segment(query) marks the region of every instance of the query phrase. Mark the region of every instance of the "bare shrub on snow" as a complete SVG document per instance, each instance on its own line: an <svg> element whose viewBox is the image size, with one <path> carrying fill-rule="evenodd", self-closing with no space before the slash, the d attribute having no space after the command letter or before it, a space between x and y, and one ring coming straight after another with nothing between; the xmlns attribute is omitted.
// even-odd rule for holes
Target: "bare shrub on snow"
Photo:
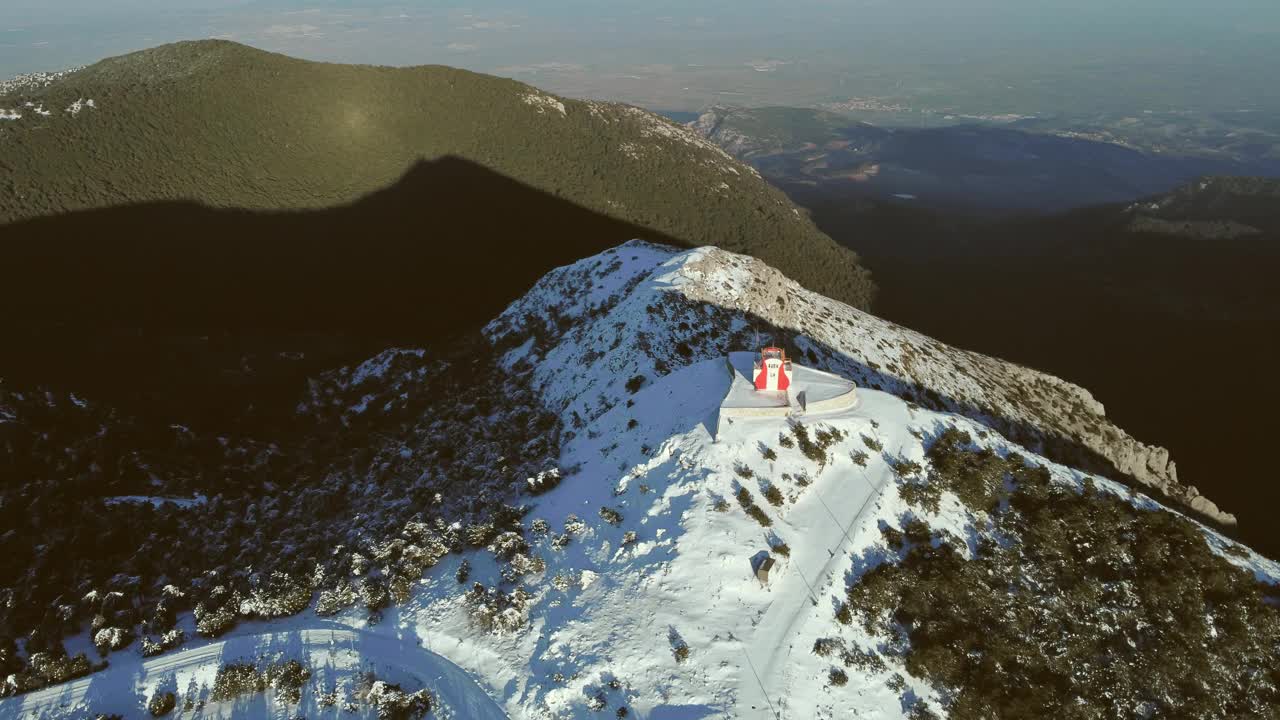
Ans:
<svg viewBox="0 0 1280 720"><path fill-rule="evenodd" d="M571 514L566 519L564 525L564 532L572 536L581 536L587 532L588 525L575 515Z"/></svg>
<svg viewBox="0 0 1280 720"><path fill-rule="evenodd" d="M101 655L105 656L111 651L120 650L126 647L134 640L133 628L108 627L98 630L93 637L93 643Z"/></svg>
<svg viewBox="0 0 1280 720"><path fill-rule="evenodd" d="M526 553L529 548L528 544L520 533L512 531L504 531L497 535L489 544L487 549L497 557L503 560L511 560L515 555Z"/></svg>
<svg viewBox="0 0 1280 720"><path fill-rule="evenodd" d="M144 657L151 657L180 646L185 640L185 632L180 629L172 629L163 634L158 641L147 635L141 639L141 652Z"/></svg>
<svg viewBox="0 0 1280 720"><path fill-rule="evenodd" d="M173 711L176 706L176 697L174 693L169 691L163 691L155 693L148 703L148 711L154 717L161 717L168 714Z"/></svg>
<svg viewBox="0 0 1280 720"><path fill-rule="evenodd" d="M668 639L675 659L677 663L683 663L689 658L691 651L688 644L673 626L669 626L668 633Z"/></svg>
<svg viewBox="0 0 1280 720"><path fill-rule="evenodd" d="M308 608L313 596L313 589L308 580L296 578L282 572L273 572L268 580L253 587L248 598L241 602L239 610L241 615L269 619L294 615Z"/></svg>
<svg viewBox="0 0 1280 720"><path fill-rule="evenodd" d="M499 588L486 588L483 584L476 582L466 595L469 615L476 627L486 632L500 633L509 633L520 629L526 624L532 595L520 586L508 593Z"/></svg>
<svg viewBox="0 0 1280 720"><path fill-rule="evenodd" d="M410 694L402 689L400 685L378 680L371 674L367 674L357 696L375 709L380 720L415 720L428 714L434 705L431 694L426 690L420 690Z"/></svg>
<svg viewBox="0 0 1280 720"><path fill-rule="evenodd" d="M603 520L611 525L616 527L621 525L623 518L622 514L617 509L610 507L600 507L599 514Z"/></svg>
<svg viewBox="0 0 1280 720"><path fill-rule="evenodd" d="M344 577L336 587L324 589L319 594L315 610L318 616L331 616L346 608L354 605L358 598L357 594L351 584Z"/></svg>
<svg viewBox="0 0 1280 720"><path fill-rule="evenodd" d="M511 583L526 575L537 574L545 570L546 564L540 557L531 557L521 553L514 556L503 570L503 577Z"/></svg>

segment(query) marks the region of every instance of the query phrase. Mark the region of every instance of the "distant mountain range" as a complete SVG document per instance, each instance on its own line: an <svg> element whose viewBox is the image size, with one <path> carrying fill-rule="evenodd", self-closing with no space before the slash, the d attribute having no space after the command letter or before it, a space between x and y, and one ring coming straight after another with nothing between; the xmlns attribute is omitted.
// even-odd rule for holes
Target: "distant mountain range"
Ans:
<svg viewBox="0 0 1280 720"><path fill-rule="evenodd" d="M751 108L713 106L688 126L755 167L777 184L840 186L849 197L902 200L939 208L989 212L1052 212L1105 203L1122 202L1162 191L1205 175L1280 175L1280 160L1242 159L1226 153L1189 155L1158 154L1113 142L1105 142L1068 131L1027 130L1016 124L975 124L891 128L867 124L838 113L816 109L777 107Z"/></svg>

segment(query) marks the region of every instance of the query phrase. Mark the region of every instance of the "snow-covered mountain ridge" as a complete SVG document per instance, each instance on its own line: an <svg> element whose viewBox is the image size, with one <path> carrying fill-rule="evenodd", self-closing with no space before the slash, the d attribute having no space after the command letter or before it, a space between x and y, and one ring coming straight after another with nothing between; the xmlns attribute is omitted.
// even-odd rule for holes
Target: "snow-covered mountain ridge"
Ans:
<svg viewBox="0 0 1280 720"><path fill-rule="evenodd" d="M1009 362L958 349L807 290L759 260L710 247L680 252L643 243L632 243L549 273L527 296L515 303L487 330L500 344L533 333L535 343L529 358L553 409L562 409L570 427L609 406L612 387L635 376L656 377L675 367L755 345L763 338L788 347L814 367L843 375L866 387L882 389L922 405L962 414L1061 461L1107 473L1127 476L1215 521L1231 525L1235 520L1192 486L1179 484L1176 469L1166 450L1137 441L1105 418L1104 408L1085 388ZM540 353L539 344L556 347Z"/></svg>
<svg viewBox="0 0 1280 720"><path fill-rule="evenodd" d="M140 715L139 701L173 688L182 717L340 717L375 714L363 670L435 696L432 713L441 718L494 717L494 706L511 718L802 718L1059 717L1071 707L1082 717L1160 717L1179 707L1188 718L1259 717L1280 702L1279 680L1265 664L1280 651L1280 567L1116 482L1053 462L990 430L991 420L924 408L931 396L912 385L976 393L998 383L986 375L944 386L947 352L981 374L989 363L796 289L743 258L706 249L684 254L652 245L630 244L554 272L485 329L501 354L478 365L500 395L519 385L564 422L540 447L512 445L506 459L518 474L552 445L560 460L502 525L429 522L469 500L463 487L444 502L400 494L425 515L391 537L374 536L385 523L360 518L370 536L345 571L365 607L337 602L326 588L318 605L282 619L243 622L222 639L206 640L186 613L179 647L155 658L140 658L136 644L110 653L110 667L71 683L0 701L0 717L62 717L88 711ZM411 441L422 428L476 441L516 422L496 398L464 417L461 405L415 412L414 388L451 373L431 352L393 350L314 383L299 413L330 407L343 425L369 424L370 477L351 487L351 516L373 507L359 494L394 494L404 478L441 466L439 450ZM796 360L858 381L856 406L787 418L735 418L713 434L730 380L720 347L749 349L767 336L799 351ZM294 697L274 684L245 698L218 696L217 664L292 660L313 665ZM457 450L464 463L503 464L490 440ZM422 556L411 584L397 586L404 560ZM390 584L395 604L371 597L375 577ZM765 552L775 561L765 580L754 572ZM497 490L474 479L473 495ZM891 366L914 373L893 382ZM785 322L825 335L803 336Z"/></svg>

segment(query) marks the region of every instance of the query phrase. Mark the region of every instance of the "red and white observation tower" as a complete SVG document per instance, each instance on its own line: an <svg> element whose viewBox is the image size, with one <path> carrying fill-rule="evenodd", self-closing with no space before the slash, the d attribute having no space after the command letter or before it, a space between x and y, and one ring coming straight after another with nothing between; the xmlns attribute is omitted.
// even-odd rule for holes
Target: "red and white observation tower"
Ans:
<svg viewBox="0 0 1280 720"><path fill-rule="evenodd" d="M792 364L786 357L784 350L776 347L766 347L761 352L761 357L753 363L753 382L757 390L786 391L791 385L793 373Z"/></svg>

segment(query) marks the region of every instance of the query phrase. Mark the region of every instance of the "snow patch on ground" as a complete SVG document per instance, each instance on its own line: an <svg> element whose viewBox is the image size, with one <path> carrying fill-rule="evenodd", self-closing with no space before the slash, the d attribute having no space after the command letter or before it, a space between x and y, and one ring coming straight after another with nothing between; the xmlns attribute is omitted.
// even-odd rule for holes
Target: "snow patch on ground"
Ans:
<svg viewBox="0 0 1280 720"><path fill-rule="evenodd" d="M38 72L19 75L5 80L0 80L0 96L24 90L37 90L47 87L56 81L80 70L86 66L79 66L67 70L55 72Z"/></svg>
<svg viewBox="0 0 1280 720"><path fill-rule="evenodd" d="M362 363L354 369L349 379L350 386L355 387L370 379L383 377L394 361L401 356L409 356L419 358L425 356L425 350L419 349L389 349Z"/></svg>
<svg viewBox="0 0 1280 720"><path fill-rule="evenodd" d="M641 136L648 138L659 137L679 142L708 151L732 164L736 162L729 154L717 145L704 138L681 125L650 112L633 106L624 106L626 114L641 124Z"/></svg>
<svg viewBox="0 0 1280 720"><path fill-rule="evenodd" d="M86 108L96 109L95 101L91 99L86 100L82 98L77 100L67 107L64 112L72 116L76 116ZM53 111L48 109L41 103L26 101L20 107L37 116L44 117L49 117L53 115ZM16 121L24 118L24 112L16 108L0 108L0 120Z"/></svg>
<svg viewBox="0 0 1280 720"><path fill-rule="evenodd" d="M368 403L375 397L372 395L363 395L359 402L348 408L348 412L355 414L363 414L368 408Z"/></svg>
<svg viewBox="0 0 1280 720"><path fill-rule="evenodd" d="M363 673L373 672L380 681L398 683L409 693L426 687L438 701L430 717L446 720L505 720L506 715L466 672L438 654L422 648L423 639L408 635L377 633L303 615L268 623L245 623L228 637L216 640L192 639L175 651L144 660L132 649L111 654L109 668L81 679L0 702L0 718L37 720L119 713L127 717L146 717L143 704L158 691L174 692L181 698L188 694L203 699L201 707L184 710L180 704L177 716L202 720L269 717L378 718L377 711L363 702L344 707ZM312 672L298 704L288 704L273 690L216 703L209 697L219 666L236 662L260 662L297 660L306 664ZM339 703L326 704L324 693L335 690Z"/></svg>
<svg viewBox="0 0 1280 720"><path fill-rule="evenodd" d="M622 142L619 147L619 151L628 157L634 160L640 160L647 151L645 147L636 143L630 142Z"/></svg>
<svg viewBox="0 0 1280 720"><path fill-rule="evenodd" d="M89 99L79 98L66 108L66 112L74 116L78 115L83 109L87 108L96 109L96 105L94 99Z"/></svg>
<svg viewBox="0 0 1280 720"><path fill-rule="evenodd" d="M527 104L535 107L540 114L544 114L549 110L553 110L558 112L563 116L567 116L567 111L563 102L553 97L534 92L531 92L524 95L522 99Z"/></svg>
<svg viewBox="0 0 1280 720"><path fill-rule="evenodd" d="M158 508L166 504L171 503L183 508L188 508L205 504L208 498L203 495L197 495L191 498L177 497L147 496L116 496L104 498L104 504L108 505L129 504L141 504L146 503Z"/></svg>

